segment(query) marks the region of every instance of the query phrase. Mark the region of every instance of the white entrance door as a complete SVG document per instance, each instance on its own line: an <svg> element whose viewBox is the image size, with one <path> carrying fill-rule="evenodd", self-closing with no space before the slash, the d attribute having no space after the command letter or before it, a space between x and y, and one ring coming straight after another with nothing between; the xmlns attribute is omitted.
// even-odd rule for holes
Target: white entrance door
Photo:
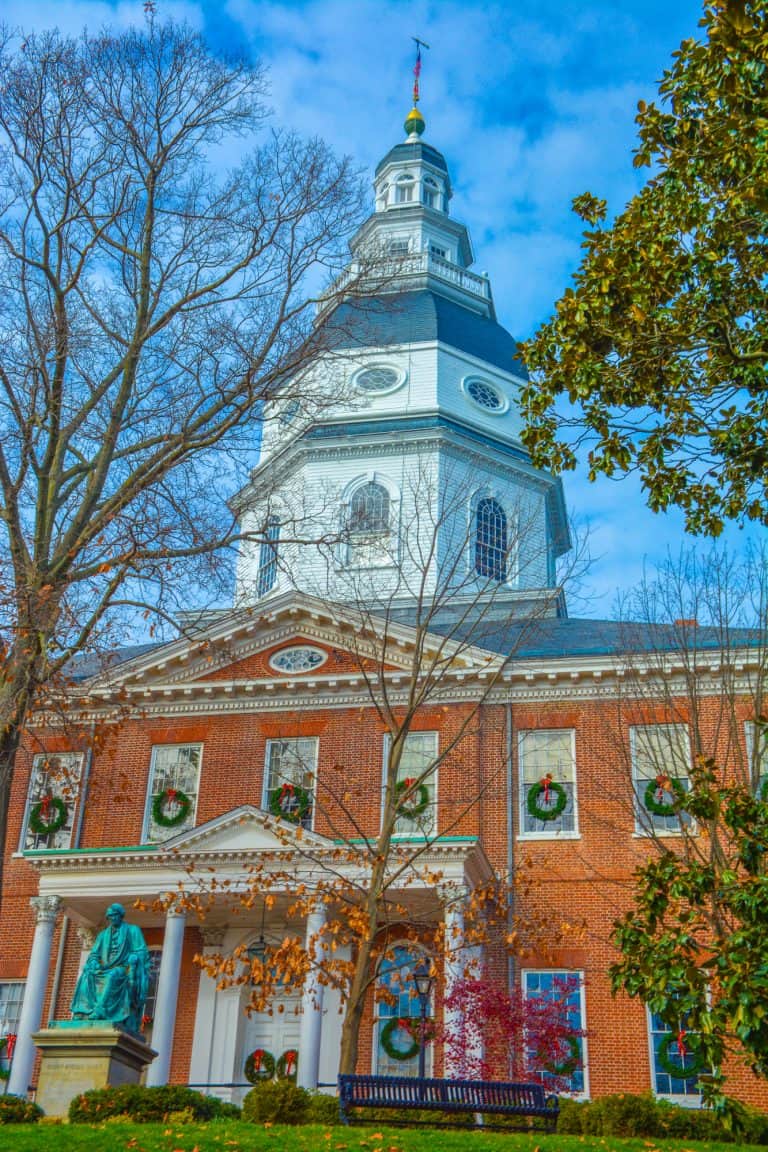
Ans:
<svg viewBox="0 0 768 1152"><path fill-rule="evenodd" d="M244 1080L244 1066L249 1055L257 1049L262 1049L272 1054L276 1063L283 1054L290 1050L299 1051L300 1017L298 1013L300 1005L300 996L280 996L279 1005L284 1010L279 1013L277 1002L271 1016L267 1013L254 1013L246 1020L243 1032L243 1044L240 1061L240 1078ZM242 1089L242 1096L249 1089Z"/></svg>

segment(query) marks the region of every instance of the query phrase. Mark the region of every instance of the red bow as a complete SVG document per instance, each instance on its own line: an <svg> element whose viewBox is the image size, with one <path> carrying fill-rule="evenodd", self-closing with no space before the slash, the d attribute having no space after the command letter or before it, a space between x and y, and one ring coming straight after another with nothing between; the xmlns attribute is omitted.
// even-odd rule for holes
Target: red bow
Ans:
<svg viewBox="0 0 768 1152"><path fill-rule="evenodd" d="M655 781L657 785L656 801L659 803L663 800L664 792L669 790L669 776L665 774L660 774L655 777Z"/></svg>
<svg viewBox="0 0 768 1152"><path fill-rule="evenodd" d="M49 793L42 797L41 804L40 813L43 819L47 821L49 815L52 802L52 797Z"/></svg>
<svg viewBox="0 0 768 1152"><path fill-rule="evenodd" d="M9 1033L5 1036L6 1046L6 1053L8 1061L12 1060L17 1040L17 1034L13 1033Z"/></svg>
<svg viewBox="0 0 768 1152"><path fill-rule="evenodd" d="M550 786L552 782L552 773L548 773L541 779L540 783L543 788L544 796L544 803L548 805L550 797Z"/></svg>
<svg viewBox="0 0 768 1152"><path fill-rule="evenodd" d="M173 803L177 800L178 790L174 788L166 788L166 796L169 803Z"/></svg>
<svg viewBox="0 0 768 1152"><path fill-rule="evenodd" d="M264 1050L259 1048L253 1052L253 1056L254 1070L258 1073L261 1069L262 1062L264 1054Z"/></svg>
<svg viewBox="0 0 768 1152"><path fill-rule="evenodd" d="M297 1053L293 1050L288 1050L285 1055L285 1069L287 1074L291 1076L296 1059Z"/></svg>
<svg viewBox="0 0 768 1152"><path fill-rule="evenodd" d="M676 1040L679 1055L682 1061L684 1059L687 1053L685 1042L685 1036L686 1034L684 1029L680 1029Z"/></svg>
<svg viewBox="0 0 768 1152"><path fill-rule="evenodd" d="M293 794L295 790L294 784L290 783L283 783L280 794L282 799L282 797L287 794Z"/></svg>

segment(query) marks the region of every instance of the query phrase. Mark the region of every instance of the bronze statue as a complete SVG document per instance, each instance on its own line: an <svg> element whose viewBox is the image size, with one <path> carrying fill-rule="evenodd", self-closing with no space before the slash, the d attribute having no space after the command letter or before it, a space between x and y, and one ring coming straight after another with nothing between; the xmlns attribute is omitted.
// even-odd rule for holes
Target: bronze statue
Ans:
<svg viewBox="0 0 768 1152"><path fill-rule="evenodd" d="M143 1008L148 993L150 964L149 953L140 928L124 922L125 910L119 903L114 903L105 911L109 926L100 932L96 939L77 983L70 1009L75 1019L105 1020L119 1028L138 1035L141 1030Z"/></svg>

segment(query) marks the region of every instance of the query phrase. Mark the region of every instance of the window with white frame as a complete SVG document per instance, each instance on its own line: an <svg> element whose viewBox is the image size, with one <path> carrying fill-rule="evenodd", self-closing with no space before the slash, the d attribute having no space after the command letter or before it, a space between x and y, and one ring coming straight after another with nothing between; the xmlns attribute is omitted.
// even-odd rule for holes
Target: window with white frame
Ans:
<svg viewBox="0 0 768 1152"><path fill-rule="evenodd" d="M375 1022L374 1073L380 1075L417 1077L420 1040L420 1004L413 979L414 973L429 966L429 956L419 948L403 943L393 947L380 962L377 980L377 992L375 1010ZM432 1059L432 1046L427 1037L426 1058L426 1073L430 1074ZM430 1008L427 1019L433 1014Z"/></svg>
<svg viewBox="0 0 768 1152"><path fill-rule="evenodd" d="M318 739L313 737L300 737L266 741L266 758L264 807L275 815L306 828L311 828L312 824L318 753Z"/></svg>
<svg viewBox="0 0 768 1152"><path fill-rule="evenodd" d="M257 583L257 597L262 597L274 587L277 578L278 548L280 533L280 522L276 516L270 516L266 524L265 537L260 544Z"/></svg>
<svg viewBox="0 0 768 1152"><path fill-rule="evenodd" d="M659 1016L648 1010L649 1041L651 1056L652 1089L657 1095L677 1097L692 1097L697 1101L702 1094L697 1081L702 1070L698 1067L699 1057L695 1050L696 1034L687 1034L682 1021L676 1030L663 1022ZM687 1070L695 1073L686 1077Z"/></svg>
<svg viewBox="0 0 768 1152"><path fill-rule="evenodd" d="M170 745L157 745L153 748L149 780L147 809L144 840L151 842L162 842L194 826L195 822L203 744L174 744Z"/></svg>
<svg viewBox="0 0 768 1152"><path fill-rule="evenodd" d="M347 545L347 563L352 566L375 566L392 562L391 503L389 493L384 485L373 480L361 485L352 493L347 512L345 530Z"/></svg>
<svg viewBox="0 0 768 1152"><path fill-rule="evenodd" d="M479 499L475 507L474 568L477 575L499 582L506 581L508 568L508 522L506 513L498 501L490 497Z"/></svg>
<svg viewBox="0 0 768 1152"><path fill-rule="evenodd" d="M149 947L148 989L143 1011L142 1030L146 1041L149 1042L156 1011L157 991L159 979L160 966L162 958L162 949L158 947Z"/></svg>
<svg viewBox="0 0 768 1152"><path fill-rule="evenodd" d="M0 1073L3 1081L7 1082L18 1032L18 1028L25 991L25 981L12 981L10 982L0 982Z"/></svg>
<svg viewBox="0 0 768 1152"><path fill-rule="evenodd" d="M395 189L395 204L411 203L414 199L414 193L415 183L414 178L411 174L405 173L397 178Z"/></svg>
<svg viewBox="0 0 768 1152"><path fill-rule="evenodd" d="M529 1053L531 1069L542 1083L546 1084L555 1078L561 1082L565 1079L567 1092L578 1095L587 1093L586 1053L583 1033L586 1027L583 988L583 976L582 972L563 970L523 970L522 977L523 994L526 1000L543 1000L566 1026L573 1029L574 1035L562 1043L562 1060L547 1062L551 1068L543 1067L536 1053Z"/></svg>
<svg viewBox="0 0 768 1152"><path fill-rule="evenodd" d="M749 778L756 795L761 798L768 799L768 725L754 722L747 722L745 726L746 736L747 758Z"/></svg>
<svg viewBox="0 0 768 1152"><path fill-rule="evenodd" d="M676 800L689 790L690 748L688 729L685 724L670 723L637 726L630 729L633 783L637 833L674 834L681 831L681 824L690 825L691 819L687 812L676 810Z"/></svg>
<svg viewBox="0 0 768 1152"><path fill-rule="evenodd" d="M520 828L523 835L552 835L578 832L576 793L575 734L572 729L522 730L518 736L518 755L520 775Z"/></svg>
<svg viewBox="0 0 768 1152"><path fill-rule="evenodd" d="M67 848L71 845L74 823L74 817L84 757L81 753L62 752L58 753L36 755L33 760L28 792L22 843L22 850Z"/></svg>
<svg viewBox="0 0 768 1152"><path fill-rule="evenodd" d="M400 800L399 811L395 826L395 833L399 835L428 836L435 834L437 822L437 807L436 770L434 766L438 756L438 732L412 732L407 734L398 769L397 787ZM384 762L385 772L391 739L387 736L384 743Z"/></svg>
<svg viewBox="0 0 768 1152"><path fill-rule="evenodd" d="M436 180L430 176L426 176L423 181L422 196L424 205L431 208L440 210L440 188Z"/></svg>

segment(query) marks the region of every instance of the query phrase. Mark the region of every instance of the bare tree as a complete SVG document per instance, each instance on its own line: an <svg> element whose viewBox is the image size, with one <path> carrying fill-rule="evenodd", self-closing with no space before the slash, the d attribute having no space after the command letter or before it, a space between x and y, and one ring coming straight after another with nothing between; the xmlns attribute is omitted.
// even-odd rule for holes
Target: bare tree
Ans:
<svg viewBox="0 0 768 1152"><path fill-rule="evenodd" d="M200 958L207 971L225 984L252 982L251 1009L269 1011L276 988L313 980L339 988L345 1006L339 1071L355 1071L363 1013L382 961L395 964L394 942L405 937L427 949L434 971L478 972L477 948L501 937L513 947L537 935L534 910L524 922L510 920L511 884L526 893L537 881L524 872L514 878L492 867L468 891L449 877L439 863L442 838L459 832L487 795L505 791L504 731L496 703L505 671L543 616L554 613L562 588L539 586L534 577L545 571L540 500L522 496L508 512L509 531L479 539L471 519L473 479L459 456L435 469L429 454L415 449L404 470L399 516L390 508L349 504L342 534L318 572L318 594L331 568L338 573L333 600L313 598L311 608L328 616L342 646L351 652L363 696L385 738L380 820L370 818L370 797L379 793L380 753L363 765L342 762L316 778L297 752L270 796L272 814L301 823L313 804L316 823L337 846L329 855L328 840L283 833L286 852L262 859L235 900L249 909L265 901L271 908L285 889L296 894L280 907L286 922L304 920L321 907L329 910L324 925L308 940L291 933L259 959L248 961L245 952ZM217 881L191 874L185 886L185 900L203 916L223 892ZM437 816L434 780L441 770L461 782L460 795ZM300 572L304 593L313 567L297 548L282 558L287 572ZM438 743L423 739L423 716L451 712ZM478 767L470 750L482 731L488 760L499 768ZM530 910L542 905L531 897L526 903Z"/></svg>
<svg viewBox="0 0 768 1152"><path fill-rule="evenodd" d="M130 613L163 614L163 598L190 586L198 565L237 535L223 498L236 487L237 458L254 452L262 403L291 388L324 339L311 323L311 291L340 266L340 240L357 220L361 202L358 178L320 142L266 127L264 68L216 59L190 30L149 20L146 30L67 39L56 33L0 39L0 513L0 618L4 663L0 692L0 839L3 843L15 754L26 717L74 656L107 635L113 642Z"/></svg>

